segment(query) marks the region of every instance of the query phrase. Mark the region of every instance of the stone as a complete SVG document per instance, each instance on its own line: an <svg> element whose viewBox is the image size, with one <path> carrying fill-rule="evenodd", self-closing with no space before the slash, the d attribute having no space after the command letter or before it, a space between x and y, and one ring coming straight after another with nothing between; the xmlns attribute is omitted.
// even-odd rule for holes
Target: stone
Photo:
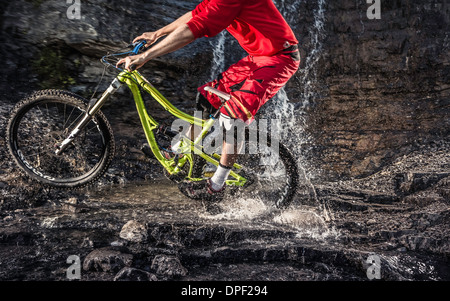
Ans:
<svg viewBox="0 0 450 301"><path fill-rule="evenodd" d="M138 269L129 267L125 267L119 271L114 278L114 281L158 281L158 279L156 275L143 270Z"/></svg>
<svg viewBox="0 0 450 301"><path fill-rule="evenodd" d="M82 248L92 248L94 247L94 243L92 239L88 237L85 237L82 242L81 245Z"/></svg>
<svg viewBox="0 0 450 301"><path fill-rule="evenodd" d="M62 209L71 213L79 213L83 210L82 209L80 206L80 202L77 198L73 197L68 199L67 200L62 202Z"/></svg>
<svg viewBox="0 0 450 301"><path fill-rule="evenodd" d="M117 272L121 269L126 266L131 266L133 259L133 255L128 253L128 250L125 248L109 247L104 247L106 248L97 249L88 254L84 260L83 265L83 269L86 271L111 272Z"/></svg>
<svg viewBox="0 0 450 301"><path fill-rule="evenodd" d="M117 240L110 243L110 245L114 247L122 247L127 245L127 241L121 240Z"/></svg>
<svg viewBox="0 0 450 301"><path fill-rule="evenodd" d="M395 181L396 188L398 192L406 195L425 190L436 184L441 180L450 177L450 173L446 172L436 173L412 172L409 172L396 175L394 179Z"/></svg>
<svg viewBox="0 0 450 301"><path fill-rule="evenodd" d="M14 217L10 215L6 216L3 218L3 221L10 221L14 219Z"/></svg>
<svg viewBox="0 0 450 301"><path fill-rule="evenodd" d="M159 254L161 255L156 255L152 262L151 268L156 271L156 274L162 276L169 278L176 278L181 277L187 275L187 268L183 267L180 261L177 257L173 256L165 255Z"/></svg>
<svg viewBox="0 0 450 301"><path fill-rule="evenodd" d="M133 242L138 243L146 242L148 238L148 228L146 224L138 221L132 220L130 220L123 226L121 230L119 235L122 239Z"/></svg>

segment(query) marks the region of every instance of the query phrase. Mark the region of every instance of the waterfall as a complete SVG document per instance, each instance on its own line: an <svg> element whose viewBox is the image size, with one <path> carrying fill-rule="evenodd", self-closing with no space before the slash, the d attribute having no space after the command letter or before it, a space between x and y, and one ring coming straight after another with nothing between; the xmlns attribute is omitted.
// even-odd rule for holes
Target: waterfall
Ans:
<svg viewBox="0 0 450 301"><path fill-rule="evenodd" d="M314 10L314 25L310 28L311 38L311 48L309 52L306 57L305 64L305 68L301 72L301 79L304 89L302 100L303 107L306 107L311 104L311 103L317 95L317 88L316 88L318 80L317 69L317 65L321 57L322 51L322 41L325 36L324 24L325 20L325 0L318 0L318 6L316 10Z"/></svg>
<svg viewBox="0 0 450 301"><path fill-rule="evenodd" d="M322 42L325 36L324 21L325 23L325 0L317 0L317 7L314 11L314 22L309 29L311 46L305 59L304 68L298 71L298 75L303 89L300 94L300 105L295 105L290 101L284 88L280 90L264 109L264 116L269 119L274 118L282 121L283 136L280 138L297 157L300 174L309 192L309 197L320 206L324 219L328 221L334 220L327 204L318 199L316 190L310 179L315 175L307 171L308 167L308 162L304 156L305 152L303 148L310 140L304 129L306 125L305 114L304 109L310 105L320 93L317 88L318 78L318 63L322 55ZM289 24L292 26L298 17L300 1L295 1L279 0L274 2Z"/></svg>
<svg viewBox="0 0 450 301"><path fill-rule="evenodd" d="M276 5L278 9L285 19L290 25L295 24L295 23L298 19L298 17L299 7L302 1L294 1L278 0L274 0L274 4ZM291 3L286 3L289 2Z"/></svg>
<svg viewBox="0 0 450 301"><path fill-rule="evenodd" d="M283 120L283 125L289 128L299 127L299 130L295 131L295 135L299 135L299 140L302 140L306 137L300 137L304 134L303 127L305 121L303 117L305 113L304 109L314 101L318 94L317 87L318 77L317 70L317 66L322 54L322 41L325 36L324 21L325 23L325 0L317 0L317 9L314 10L314 22L309 29L310 35L310 42L311 48L305 58L301 57L304 62L304 68L299 70L296 76L300 80L301 84L300 102L301 106L295 105L290 101L284 88L280 90L274 98L270 101L271 105L267 106L264 111L265 115L270 118L277 118ZM275 0L274 2L289 24L294 24L299 12L300 1Z"/></svg>
<svg viewBox="0 0 450 301"><path fill-rule="evenodd" d="M325 36L325 31L324 27L325 19L325 0L317 0L317 8L313 10L314 22L309 29L311 46L305 58L301 58L304 60L304 68L299 71L299 79L303 87L303 91L301 95L301 106L304 108L310 105L311 103L318 94L316 86L318 82L317 66L322 54L322 41ZM300 11L300 4L305 1L274 0L275 4L290 26L298 22L299 14L306 13L310 13Z"/></svg>
<svg viewBox="0 0 450 301"><path fill-rule="evenodd" d="M213 61L211 67L210 79L211 81L215 79L219 73L223 72L225 67L225 59L224 55L225 43L226 38L225 37L225 31L222 31L215 40L211 41L210 43L213 47Z"/></svg>

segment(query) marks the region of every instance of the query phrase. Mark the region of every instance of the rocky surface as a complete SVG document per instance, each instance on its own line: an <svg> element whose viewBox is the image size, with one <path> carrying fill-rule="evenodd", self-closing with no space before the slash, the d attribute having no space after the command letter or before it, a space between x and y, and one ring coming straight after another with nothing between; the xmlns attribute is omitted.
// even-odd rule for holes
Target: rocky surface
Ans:
<svg viewBox="0 0 450 301"><path fill-rule="evenodd" d="M2 188L2 206L0 212L1 269L0 278L4 280L66 280L67 258L73 254L81 257L81 280L151 281L184 280L258 280L262 281L367 280L368 256L375 255L380 258L382 280L448 280L450 276L448 265L450 246L448 230L450 218L448 191L449 176L425 181L425 175L435 175L436 168L449 168L448 144L443 144L432 152L429 148L422 149L369 177L358 180L313 183L308 189L301 189L291 207L282 211L274 209L269 202L227 199L220 205L223 209L220 214L212 213L201 203L184 198L172 183L156 177L145 182L129 180L131 173L121 179L127 184L102 185L75 192L48 191L26 182L18 175L15 183L20 183L29 194L24 202L13 202L16 189L13 182ZM403 175L409 170L422 170L410 178Z"/></svg>
<svg viewBox="0 0 450 301"><path fill-rule="evenodd" d="M129 43L136 34L159 27L195 5L198 1L82 1L82 20L67 20L65 1L0 1L1 19L0 54L5 61L0 83L0 280L66 280L67 258L74 254L81 258L81 280L130 280L134 281L181 280L367 280L368 256L377 255L381 262L381 278L385 280L449 280L449 195L450 167L448 69L448 4L444 1L400 1L382 4L382 20L367 20L365 1L276 1L299 37L306 56L305 65L286 88L294 115L289 132L294 134L285 142L301 146L301 153L296 147L303 182L292 207L284 211L275 210L270 203L228 199L222 204L222 214L212 214L200 203L184 199L174 185L162 179L162 169L139 150L145 139L126 91L122 90L104 110L112 124L117 142L117 155L106 175L92 188L71 192L46 189L22 176L6 153L5 124L12 105L31 90L46 86L66 88L90 98L102 74L101 55ZM181 51L149 63L144 75L178 106L187 110L192 109L196 86L209 79L217 37L211 41L203 39ZM242 55L241 49L226 36L226 66ZM99 88L100 92L115 74L109 70ZM164 110L155 109L155 114L163 120L166 116Z"/></svg>

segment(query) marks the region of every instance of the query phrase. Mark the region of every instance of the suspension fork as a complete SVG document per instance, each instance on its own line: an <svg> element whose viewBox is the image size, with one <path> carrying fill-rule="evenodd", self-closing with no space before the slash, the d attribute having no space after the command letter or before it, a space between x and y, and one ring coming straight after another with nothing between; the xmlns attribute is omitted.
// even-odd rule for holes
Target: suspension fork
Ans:
<svg viewBox="0 0 450 301"><path fill-rule="evenodd" d="M74 128L70 133L68 137L55 147L57 148L55 152L56 155L60 155L68 146L75 138L80 131L89 123L104 104L108 98L112 95L121 87L122 83L116 77L107 89L98 100L88 106L85 114L82 119Z"/></svg>

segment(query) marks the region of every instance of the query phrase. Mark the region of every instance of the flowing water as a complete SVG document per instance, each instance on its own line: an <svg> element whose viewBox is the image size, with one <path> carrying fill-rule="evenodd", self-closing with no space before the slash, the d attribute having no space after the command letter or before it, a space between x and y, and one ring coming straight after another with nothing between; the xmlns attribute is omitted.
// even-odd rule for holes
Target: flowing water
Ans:
<svg viewBox="0 0 450 301"><path fill-rule="evenodd" d="M302 147L307 138L305 137L303 111L301 108L296 108L290 101L283 87L270 103L261 115L260 119L267 119L271 125L276 123L269 120L279 120L283 134L280 141L293 141L288 146L295 155L298 160L298 166L301 173L301 178L306 184L308 190L308 195L312 195L316 203L321 209L320 215L300 207L296 209L290 209L289 218L277 216L274 218L278 225L290 225L295 227L300 230L304 228L311 231L308 221L312 219L314 224L320 224L320 232L323 232L324 224L332 220L332 214L326 206L319 201L314 186L311 182L307 173L303 165L308 163L303 159L302 152ZM271 207L266 204L261 200L257 199L235 199L224 207L225 212L209 218L216 219L233 219L237 221L252 219L267 214ZM315 94L311 90L312 83L316 81L314 69L316 63L320 56L320 36L323 35L323 17L324 19L323 1L319 1L319 6L315 13L315 22L313 26L314 40L313 44L316 49L312 52L312 56L306 59L308 67L300 76L305 82L308 89L301 95L305 103L309 103ZM226 33L222 31L211 43L213 47L213 58L211 69L210 80L216 78L219 73L224 71L226 67L226 60L225 45L228 41ZM281 4L275 3L281 7L280 11L285 15L288 22L293 22L298 11L298 4L286 5L283 0ZM313 219L304 217L309 214L315 217ZM319 223L315 222L318 218L322 221Z"/></svg>

